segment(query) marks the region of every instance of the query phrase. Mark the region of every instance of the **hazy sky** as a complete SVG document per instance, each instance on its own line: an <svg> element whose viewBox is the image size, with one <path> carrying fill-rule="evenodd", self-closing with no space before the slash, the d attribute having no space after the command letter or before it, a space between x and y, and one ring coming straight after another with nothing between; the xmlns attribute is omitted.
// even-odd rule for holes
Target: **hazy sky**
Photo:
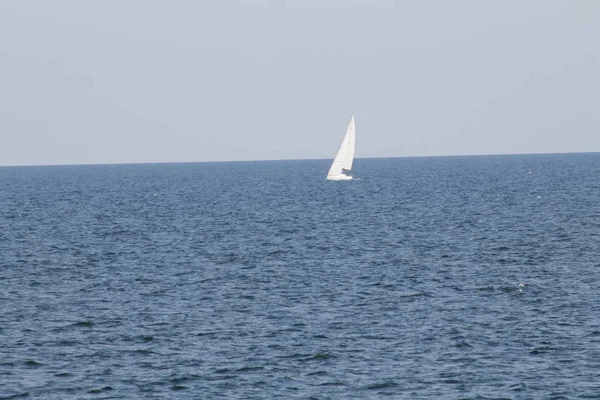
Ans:
<svg viewBox="0 0 600 400"><path fill-rule="evenodd" d="M600 151L600 1L594 0L197 0L0 0L0 165L148 162L314 158L334 158L351 114L355 114L357 127L357 157Z"/></svg>

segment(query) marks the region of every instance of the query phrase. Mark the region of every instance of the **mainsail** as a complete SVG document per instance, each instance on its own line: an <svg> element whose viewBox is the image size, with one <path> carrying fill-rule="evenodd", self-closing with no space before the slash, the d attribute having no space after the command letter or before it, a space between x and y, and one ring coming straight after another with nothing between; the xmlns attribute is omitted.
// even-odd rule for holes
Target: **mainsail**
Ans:
<svg viewBox="0 0 600 400"><path fill-rule="evenodd" d="M352 116L342 143L327 175L327 179L332 180L348 180L352 178L351 176L345 174L346 171L350 171L352 167L355 149L355 126L354 117Z"/></svg>

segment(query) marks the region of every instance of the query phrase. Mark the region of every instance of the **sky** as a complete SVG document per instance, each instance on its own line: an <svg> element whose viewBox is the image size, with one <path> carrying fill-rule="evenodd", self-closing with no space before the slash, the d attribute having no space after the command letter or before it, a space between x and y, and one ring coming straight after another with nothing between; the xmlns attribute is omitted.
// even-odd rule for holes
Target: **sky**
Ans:
<svg viewBox="0 0 600 400"><path fill-rule="evenodd" d="M182 0L0 0L0 165L28 165L302 159L334 158L351 115L356 115L357 157L391 157L600 151L600 1L594 0Z"/></svg>

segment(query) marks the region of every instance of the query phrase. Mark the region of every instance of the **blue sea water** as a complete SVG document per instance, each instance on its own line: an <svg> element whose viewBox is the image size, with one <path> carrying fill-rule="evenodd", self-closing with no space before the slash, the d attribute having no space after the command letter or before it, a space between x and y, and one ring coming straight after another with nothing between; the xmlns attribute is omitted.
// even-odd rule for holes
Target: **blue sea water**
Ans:
<svg viewBox="0 0 600 400"><path fill-rule="evenodd" d="M356 181L331 183L324 179L330 160L0 168L0 398L65 399L585 399L600 398L600 154L577 154L383 159L357 159L354 166Z"/></svg>

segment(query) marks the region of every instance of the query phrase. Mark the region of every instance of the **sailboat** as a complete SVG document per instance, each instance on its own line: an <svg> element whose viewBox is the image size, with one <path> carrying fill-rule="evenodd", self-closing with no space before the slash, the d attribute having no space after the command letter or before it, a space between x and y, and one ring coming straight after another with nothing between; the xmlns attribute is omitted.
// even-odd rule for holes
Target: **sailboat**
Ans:
<svg viewBox="0 0 600 400"><path fill-rule="evenodd" d="M353 176L349 174L352 167L355 149L355 127L354 116L352 116L342 143L334 160L330 168L327 176L327 180L332 180L336 181L343 180L351 180Z"/></svg>

